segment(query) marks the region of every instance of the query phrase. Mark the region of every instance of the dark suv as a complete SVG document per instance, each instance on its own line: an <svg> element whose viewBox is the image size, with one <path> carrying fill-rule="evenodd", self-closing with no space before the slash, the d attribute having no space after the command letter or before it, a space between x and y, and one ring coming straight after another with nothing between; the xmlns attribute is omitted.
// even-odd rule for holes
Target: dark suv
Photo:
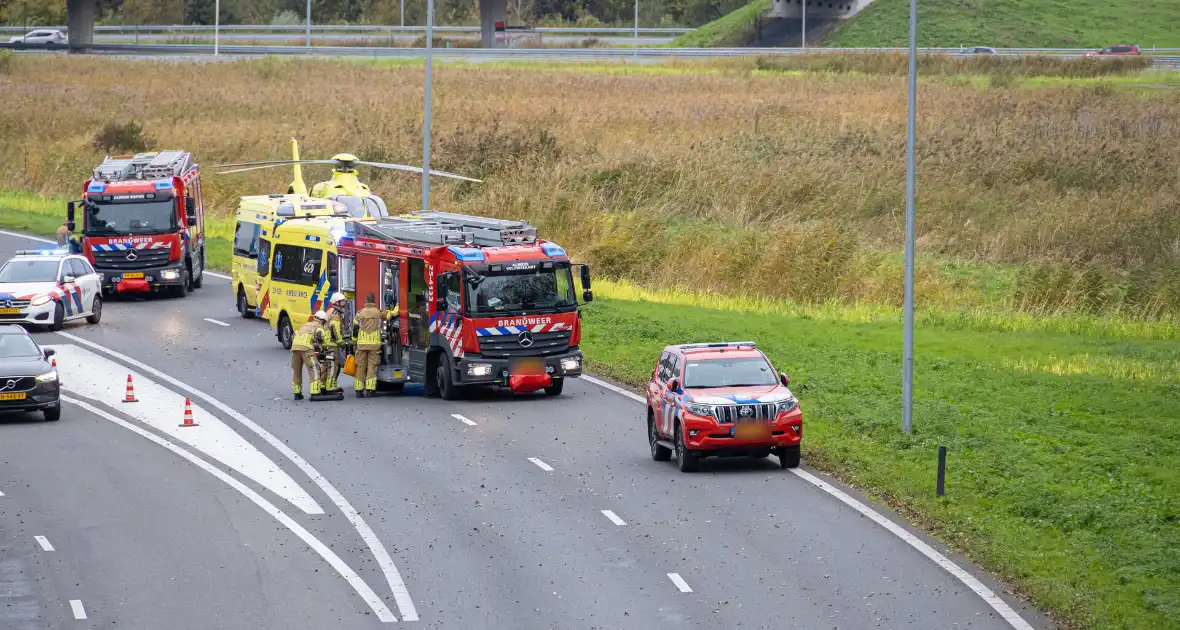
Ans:
<svg viewBox="0 0 1180 630"><path fill-rule="evenodd" d="M57 371L48 361L55 351L51 349L42 349L25 329L17 325L0 325L0 413L42 411L46 421L57 421L61 414L60 396L60 383Z"/></svg>

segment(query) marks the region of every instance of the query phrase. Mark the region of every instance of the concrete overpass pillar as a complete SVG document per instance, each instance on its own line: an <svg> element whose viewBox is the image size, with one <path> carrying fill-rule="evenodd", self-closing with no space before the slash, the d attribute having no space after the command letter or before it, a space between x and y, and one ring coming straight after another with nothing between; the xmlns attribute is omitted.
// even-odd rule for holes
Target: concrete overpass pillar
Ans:
<svg viewBox="0 0 1180 630"><path fill-rule="evenodd" d="M93 36L96 8L96 0L67 0L67 29L69 49L71 53L83 52L89 52L89 48L93 41Z"/></svg>
<svg viewBox="0 0 1180 630"><path fill-rule="evenodd" d="M496 22L506 22L507 6L507 0L479 0L481 28L481 47L486 48L490 48L494 47L495 37L495 26Z"/></svg>

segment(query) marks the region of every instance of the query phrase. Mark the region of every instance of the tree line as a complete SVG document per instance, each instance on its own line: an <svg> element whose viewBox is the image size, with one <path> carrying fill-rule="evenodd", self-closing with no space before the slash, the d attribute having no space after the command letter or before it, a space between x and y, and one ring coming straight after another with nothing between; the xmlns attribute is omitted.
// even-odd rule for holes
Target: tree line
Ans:
<svg viewBox="0 0 1180 630"><path fill-rule="evenodd" d="M508 0L508 24L515 26L549 26L564 25L587 26L631 26L634 21L635 0ZM95 0L100 24L123 25L210 25L214 23L215 0ZM403 13L406 26L425 24L426 0L311 0L311 19L313 24L400 25ZM747 0L639 0L640 25L646 27L695 27L715 19L745 4ZM305 23L307 0L220 0L221 24L254 24L295 25ZM64 25L66 21L66 0L0 0L0 24L32 26ZM436 25L478 25L478 0L435 0Z"/></svg>

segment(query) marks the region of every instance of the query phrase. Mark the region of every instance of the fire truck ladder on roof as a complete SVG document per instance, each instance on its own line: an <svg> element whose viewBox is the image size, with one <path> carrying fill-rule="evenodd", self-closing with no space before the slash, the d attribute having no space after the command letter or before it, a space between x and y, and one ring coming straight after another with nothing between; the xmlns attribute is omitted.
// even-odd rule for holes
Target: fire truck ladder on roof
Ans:
<svg viewBox="0 0 1180 630"><path fill-rule="evenodd" d="M428 212L387 218L372 222L349 221L349 229L358 236L432 246L443 245L474 246L492 246L532 244L537 240L537 229L523 221L498 219L442 212Z"/></svg>
<svg viewBox="0 0 1180 630"><path fill-rule="evenodd" d="M193 166L193 157L191 153L183 150L168 150L159 152L140 153L133 156L107 156L99 166L94 169L94 179L101 181L145 180L183 176Z"/></svg>

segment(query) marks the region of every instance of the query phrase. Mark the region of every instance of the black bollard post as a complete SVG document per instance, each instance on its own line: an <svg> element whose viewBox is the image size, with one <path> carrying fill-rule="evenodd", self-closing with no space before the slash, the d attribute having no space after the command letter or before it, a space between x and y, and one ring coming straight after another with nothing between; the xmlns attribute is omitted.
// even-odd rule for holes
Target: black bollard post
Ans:
<svg viewBox="0 0 1180 630"><path fill-rule="evenodd" d="M937 482L936 494L940 497L944 495L945 476L946 456L947 450L945 446L939 446L938 453Z"/></svg>

